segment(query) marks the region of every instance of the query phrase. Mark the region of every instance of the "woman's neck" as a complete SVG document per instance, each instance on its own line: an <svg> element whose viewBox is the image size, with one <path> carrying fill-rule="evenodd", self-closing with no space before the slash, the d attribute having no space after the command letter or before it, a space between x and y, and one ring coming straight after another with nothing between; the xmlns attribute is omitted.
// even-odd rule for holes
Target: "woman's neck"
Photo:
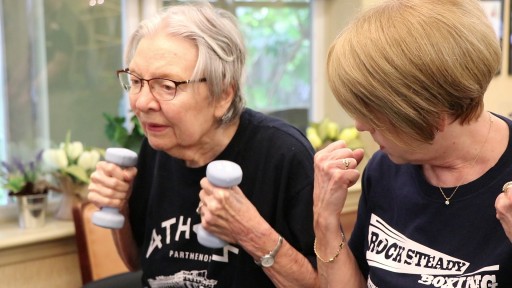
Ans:
<svg viewBox="0 0 512 288"><path fill-rule="evenodd" d="M211 132L206 138L202 139L200 144L193 147L187 147L181 151L182 157L177 157L184 160L187 167L195 168L204 166L213 160L224 151L234 136L239 126L239 119L226 125L220 126Z"/></svg>
<svg viewBox="0 0 512 288"><path fill-rule="evenodd" d="M436 142L439 143L435 150L445 152L436 154L435 159L430 163L423 166L423 170L430 183L436 186L445 187L453 187L468 183L484 174L491 167L488 159L499 159L499 157L494 157L486 152L489 146L494 144L492 140L498 133L495 122L503 122L486 111L473 123L464 125L457 122L447 125L446 129Z"/></svg>

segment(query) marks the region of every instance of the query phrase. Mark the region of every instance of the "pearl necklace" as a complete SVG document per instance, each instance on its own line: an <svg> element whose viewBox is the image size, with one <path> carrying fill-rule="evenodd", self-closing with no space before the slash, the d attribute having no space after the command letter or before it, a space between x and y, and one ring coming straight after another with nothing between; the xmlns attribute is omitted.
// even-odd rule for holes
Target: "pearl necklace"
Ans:
<svg viewBox="0 0 512 288"><path fill-rule="evenodd" d="M471 170L479 157L482 150L485 145L486 144L490 134L491 129L493 122L491 114L488 111L489 115L489 118L490 122L487 135L485 139L476 156L472 162L471 166L469 167L470 169ZM450 201L457 191L460 186L464 183L465 178L466 174L465 175L460 183L454 190L450 196L448 198L440 186L438 186L438 188L445 200L445 205L449 206L450 202Z"/></svg>

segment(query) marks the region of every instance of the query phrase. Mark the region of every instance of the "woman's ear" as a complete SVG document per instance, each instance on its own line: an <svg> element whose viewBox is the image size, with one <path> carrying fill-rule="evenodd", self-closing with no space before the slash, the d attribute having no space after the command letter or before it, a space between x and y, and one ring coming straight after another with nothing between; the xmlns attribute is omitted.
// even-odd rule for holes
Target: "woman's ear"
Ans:
<svg viewBox="0 0 512 288"><path fill-rule="evenodd" d="M215 115L218 119L222 118L230 106L235 96L234 94L235 89L234 89L233 85L229 85L224 91L221 96L216 100L215 105Z"/></svg>
<svg viewBox="0 0 512 288"><path fill-rule="evenodd" d="M446 128L447 124L448 126L448 121L450 121L450 119L444 114L442 115L441 115L437 128L437 132L443 132Z"/></svg>

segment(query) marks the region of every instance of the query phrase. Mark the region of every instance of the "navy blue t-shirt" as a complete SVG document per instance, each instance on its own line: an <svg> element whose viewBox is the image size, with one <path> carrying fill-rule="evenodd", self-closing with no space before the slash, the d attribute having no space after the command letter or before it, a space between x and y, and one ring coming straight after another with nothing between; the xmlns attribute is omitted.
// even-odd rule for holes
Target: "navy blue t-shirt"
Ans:
<svg viewBox="0 0 512 288"><path fill-rule="evenodd" d="M420 165L398 165L393 163L385 153L378 152L373 155L365 169L362 181L362 194L359 205L357 222L349 243L364 275L368 280L368 287L386 288L391 287L454 287L512 287L512 244L507 237L500 223L496 218L495 201L505 183L512 180L512 146L509 140L508 147L496 165L478 179L461 186L447 205L438 187L426 181ZM450 196L455 187L443 189ZM511 128L512 123L509 119L501 117Z"/></svg>
<svg viewBox="0 0 512 288"><path fill-rule="evenodd" d="M144 286L152 287L275 287L260 267L255 264L253 258L240 247L236 245L230 245L220 249L212 249L201 246L197 240L196 230L201 221L195 210L199 202L200 181L205 175L206 167L190 168L185 166L184 161L174 158L163 152L153 150L145 140L139 154L138 173L129 203L130 211L130 219L135 239L140 248ZM297 250L304 255L316 266L316 259L312 248L314 239L312 209L313 177L313 159L314 151L308 141L299 130L281 120L267 116L261 113L246 109L242 114L239 127L232 140L217 159L230 160L242 166L243 178L239 186L246 196L255 206L264 219Z"/></svg>

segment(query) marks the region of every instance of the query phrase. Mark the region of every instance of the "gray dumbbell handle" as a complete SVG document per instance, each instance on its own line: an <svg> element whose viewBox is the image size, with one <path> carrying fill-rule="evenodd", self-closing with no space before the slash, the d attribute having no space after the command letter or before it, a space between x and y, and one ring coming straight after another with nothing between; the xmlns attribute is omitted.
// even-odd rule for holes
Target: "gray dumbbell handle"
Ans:
<svg viewBox="0 0 512 288"><path fill-rule="evenodd" d="M208 164L206 172L206 176L209 181L214 185L218 187L229 188L237 185L241 182L242 178L242 171L239 165L233 162L225 160L216 160ZM206 247L213 248L221 248L227 245L227 242L220 239L207 231L200 225L198 228L198 239L199 243Z"/></svg>
<svg viewBox="0 0 512 288"><path fill-rule="evenodd" d="M92 221L95 225L106 228L113 229L119 229L123 227L125 219L123 215L119 212L118 208L108 207L102 207L101 210L94 212L92 216ZM136 165L137 161L137 154L129 149L123 148L109 148L106 150L105 159L106 161L117 165L123 168L131 167Z"/></svg>

